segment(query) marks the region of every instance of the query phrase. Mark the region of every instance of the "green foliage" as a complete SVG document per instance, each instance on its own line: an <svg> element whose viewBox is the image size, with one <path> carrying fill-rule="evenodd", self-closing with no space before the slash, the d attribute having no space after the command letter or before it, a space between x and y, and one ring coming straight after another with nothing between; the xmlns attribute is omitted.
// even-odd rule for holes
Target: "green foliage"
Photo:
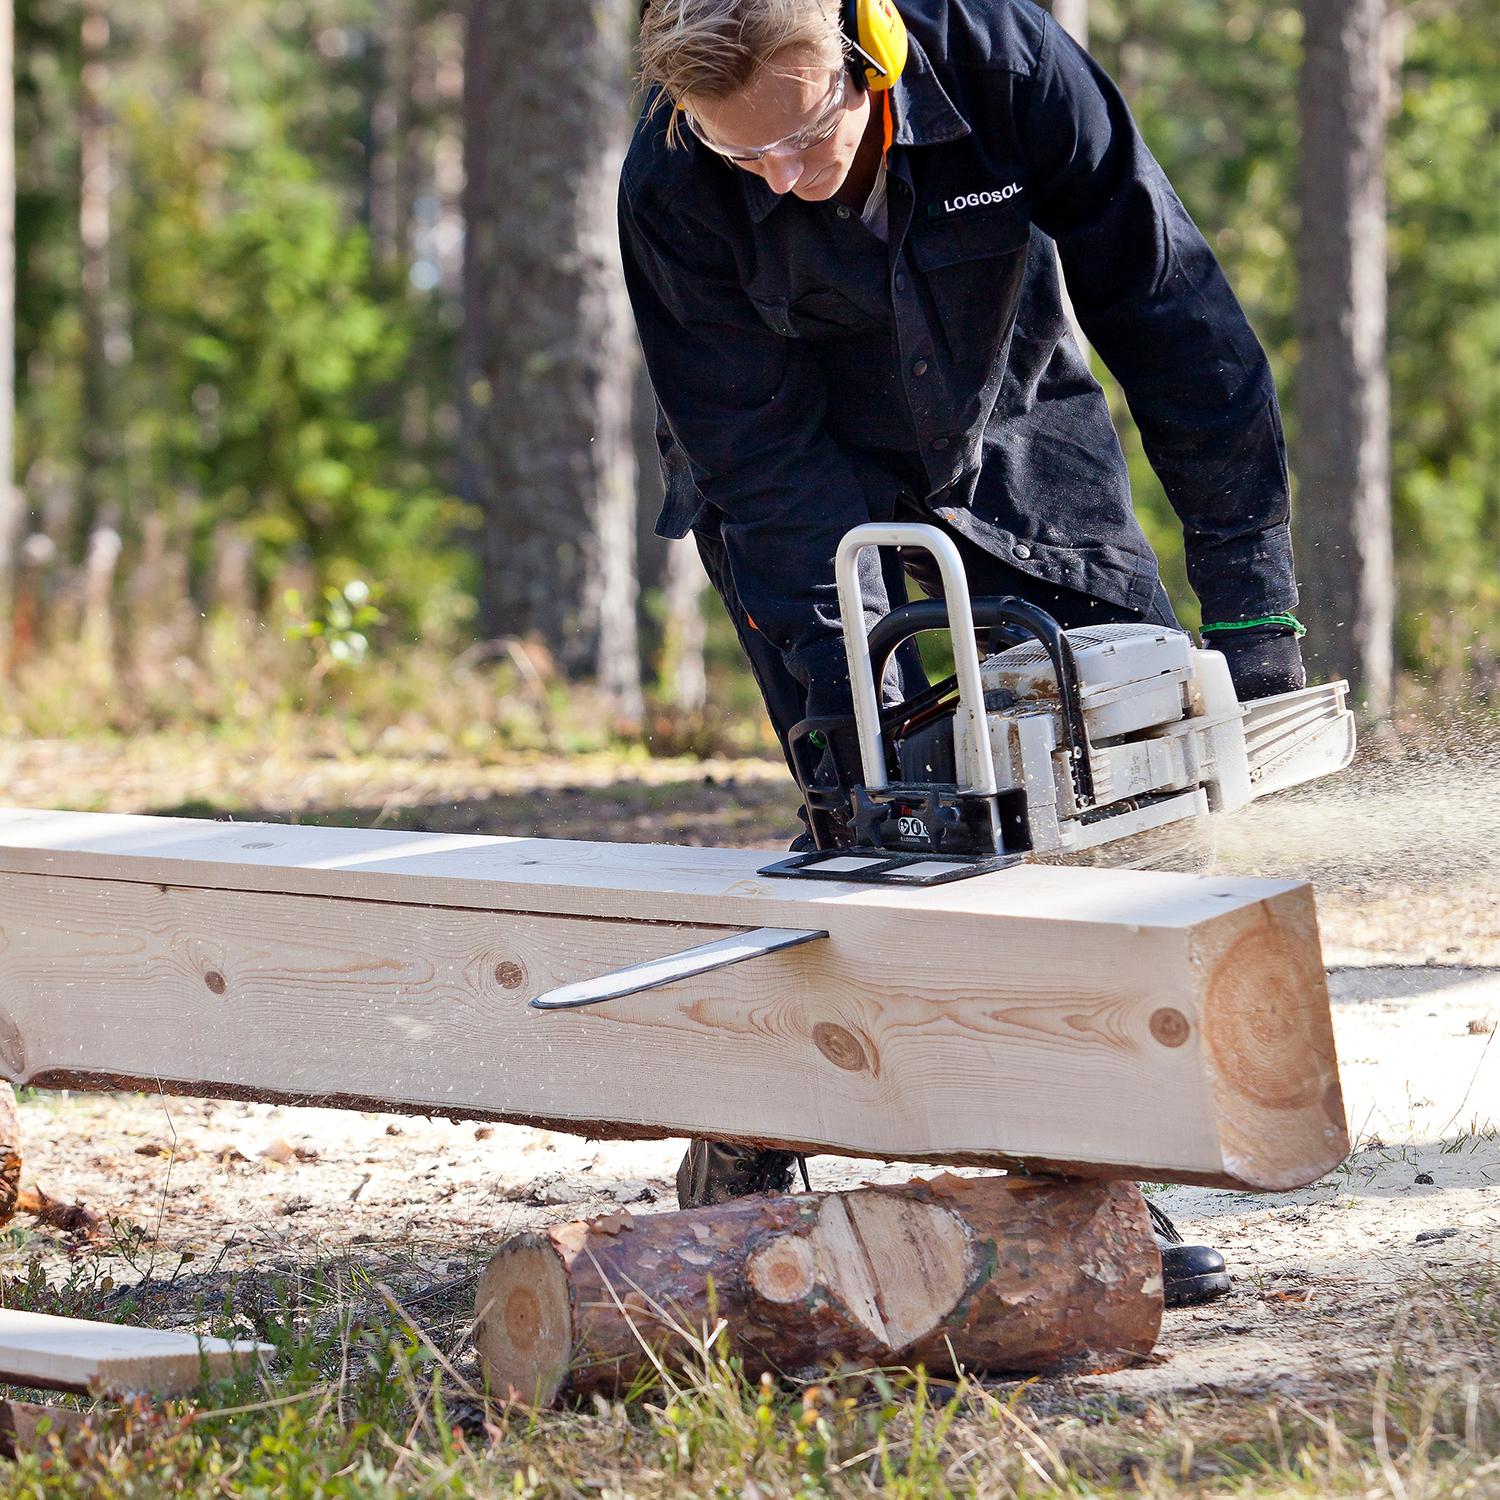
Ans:
<svg viewBox="0 0 1500 1500"><path fill-rule="evenodd" d="M1391 334L1389 345L1393 416L1392 451L1398 567L1403 599L1400 636L1405 659L1455 671L1471 666L1495 677L1500 666L1500 143L1500 5L1494 0L1456 0L1414 26L1406 40L1399 109L1392 123L1388 176L1391 237Z"/></svg>
<svg viewBox="0 0 1500 1500"><path fill-rule="evenodd" d="M340 588L330 586L324 589L320 608L315 610L306 608L299 590L286 590L283 601L289 620L285 633L289 640L307 640L316 647L318 676L340 667L358 667L366 660L370 645L368 631L386 618L372 602L372 590L363 580L354 579Z"/></svg>
<svg viewBox="0 0 1500 1500"><path fill-rule="evenodd" d="M290 556L310 555L333 577L371 573L387 583L389 599L422 629L438 627L464 612L451 596L472 584L453 533L468 520L463 507L443 493L429 467L402 453L397 392L421 316L437 314L374 270L365 233L347 226L337 195L309 160L275 139L229 161L222 206L205 200L193 132L171 113L141 112L132 122L137 158L134 384L157 393L138 421L141 464L166 489L186 487L204 498L196 513L201 538L229 522L254 541L263 578L271 579Z"/></svg>
<svg viewBox="0 0 1500 1500"><path fill-rule="evenodd" d="M399 252L372 249L373 148L391 61L389 9L372 0L190 0L171 6L111 7L104 91L113 121L106 441L81 431L83 328L79 278L79 25L73 0L18 0L17 20L18 465L37 519L64 511L83 474L87 436L106 469L93 486L123 527L127 578L148 514L170 516L173 546L190 549L192 594L204 608L218 542L231 531L252 541L261 600L278 600L294 579L309 600L359 579L380 587L389 647L415 639L451 651L472 629L478 565L469 536L478 518L456 500L454 353L461 310L452 285L419 291ZM1410 669L1500 677L1500 156L1495 81L1500 74L1500 0L1435 0L1392 10L1400 44L1389 136L1392 445L1403 661ZM1297 374L1293 314L1300 5L1281 0L1091 0L1091 47L1124 88L1149 142L1216 250L1267 349L1288 408ZM407 137L428 178L411 205L416 226L453 207L458 95L433 80L456 76L462 49L454 9L438 0L411 0L427 82L412 93ZM1118 389L1111 391L1144 523L1186 621L1194 621L1177 522L1146 462ZM736 644L717 631L716 696L759 713ZM445 152L449 186L436 187Z"/></svg>
<svg viewBox="0 0 1500 1500"><path fill-rule="evenodd" d="M1390 249L1390 333L1392 475L1402 660L1413 671L1474 669L1494 679L1500 659L1500 141L1495 81L1500 75L1500 4L1495 0L1445 0L1440 4L1396 13L1403 46L1387 146ZM1293 334L1295 215L1293 196L1299 138L1295 99L1302 27L1298 6L1241 0L1095 0L1090 8L1091 48L1123 84L1147 140L1221 260L1269 355L1282 394L1295 463L1296 342ZM1196 618L1182 565L1180 530L1148 465L1117 388L1111 401L1122 428L1139 510L1185 620Z"/></svg>

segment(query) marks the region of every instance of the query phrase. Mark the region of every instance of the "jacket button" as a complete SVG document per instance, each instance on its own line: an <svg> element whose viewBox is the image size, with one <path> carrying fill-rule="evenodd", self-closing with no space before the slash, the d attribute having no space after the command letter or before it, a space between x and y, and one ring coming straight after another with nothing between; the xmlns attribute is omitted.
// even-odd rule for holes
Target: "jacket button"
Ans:
<svg viewBox="0 0 1500 1500"><path fill-rule="evenodd" d="M914 376L919 377L924 376L929 367L928 362L922 359L918 359L912 367L912 372Z"/></svg>
<svg viewBox="0 0 1500 1500"><path fill-rule="evenodd" d="M836 216L842 220L846 220L850 217L851 211L847 206L839 205L836 209Z"/></svg>
<svg viewBox="0 0 1500 1500"><path fill-rule="evenodd" d="M931 446L934 451L942 451L948 448L950 440L945 436L939 436L932 441Z"/></svg>
<svg viewBox="0 0 1500 1500"><path fill-rule="evenodd" d="M907 284L907 279L904 273L897 272L894 278L894 285L897 291L904 291Z"/></svg>
<svg viewBox="0 0 1500 1500"><path fill-rule="evenodd" d="M1018 544L1013 547L1013 554L1017 559L1025 560L1031 557L1031 550L1026 544Z"/></svg>

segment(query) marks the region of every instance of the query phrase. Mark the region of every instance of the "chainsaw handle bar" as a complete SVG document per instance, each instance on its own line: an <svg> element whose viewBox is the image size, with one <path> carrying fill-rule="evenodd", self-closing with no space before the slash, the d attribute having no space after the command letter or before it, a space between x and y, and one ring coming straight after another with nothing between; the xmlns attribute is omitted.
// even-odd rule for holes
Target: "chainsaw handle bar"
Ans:
<svg viewBox="0 0 1500 1500"><path fill-rule="evenodd" d="M1063 737L1079 802L1086 807L1094 802L1094 786L1075 661L1070 644L1056 620L1039 608L1015 597L971 601L961 555L951 539L932 525L913 524L863 524L844 535L836 554L835 569L861 761L867 789L880 791L888 788L877 684L895 647L913 633L946 626L950 633L959 692L957 717L971 726L965 742L973 748L970 790L985 796L998 795L993 758L989 754L984 695L976 635L976 611L985 626L1016 625L1038 640L1053 666L1059 691ZM909 604L887 614L867 635L863 628L863 597L857 572L859 554L867 546L908 546L924 548L937 560L945 598Z"/></svg>
<svg viewBox="0 0 1500 1500"><path fill-rule="evenodd" d="M1059 687L1062 737L1072 771L1077 799L1082 807L1093 805L1095 793L1075 657L1064 630L1048 612L1014 595L978 599L972 602L973 620L980 627L1016 626L1042 646L1052 664ZM924 600L903 605L879 620L869 633L867 643L873 677L879 681L892 652L907 638L923 631L948 628L948 613L944 600Z"/></svg>
<svg viewBox="0 0 1500 1500"><path fill-rule="evenodd" d="M947 602L946 618L951 632L959 689L958 718L967 722L970 732L963 740L973 751L968 769L971 790L986 797L999 795L992 756L984 753L987 740L983 690L973 614L963 562L954 541L936 528L928 525L871 523L854 527L840 540L835 559L835 573L860 755L866 789L884 792L889 786L880 720L879 698L864 621L864 599L858 576L859 555L867 546L919 547L929 552L938 564Z"/></svg>

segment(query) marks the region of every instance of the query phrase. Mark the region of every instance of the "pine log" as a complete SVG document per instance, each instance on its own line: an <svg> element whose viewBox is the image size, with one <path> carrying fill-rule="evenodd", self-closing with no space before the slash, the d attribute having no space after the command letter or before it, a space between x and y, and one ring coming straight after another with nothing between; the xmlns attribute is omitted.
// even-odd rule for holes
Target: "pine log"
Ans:
<svg viewBox="0 0 1500 1500"><path fill-rule="evenodd" d="M1161 1263L1142 1194L1133 1184L994 1176L967 1178L947 1175L847 1192L743 1199L715 1207L636 1218L623 1213L514 1236L489 1261L478 1288L475 1341L492 1393L504 1399L544 1407L564 1396L619 1392L656 1366L693 1362L692 1341L722 1319L748 1374L817 1372L839 1363L924 1366L932 1374L1076 1374L1120 1369L1149 1355L1158 1335L1162 1309Z"/></svg>
<svg viewBox="0 0 1500 1500"><path fill-rule="evenodd" d="M23 1164L19 1115L14 1090L10 1084L0 1080L0 1226L6 1225L17 1213L29 1214L48 1227L73 1235L89 1235L98 1228L98 1217L82 1205L57 1200L35 1185L24 1190L20 1186Z"/></svg>
<svg viewBox="0 0 1500 1500"><path fill-rule="evenodd" d="M17 1210L22 1164L19 1117L13 1088L9 1083L0 1082L0 1225L7 1224Z"/></svg>
<svg viewBox="0 0 1500 1500"><path fill-rule="evenodd" d="M84 1430L85 1413L63 1407L0 1399L0 1459L14 1460L28 1454L36 1454L45 1458L53 1452L53 1441L64 1446Z"/></svg>

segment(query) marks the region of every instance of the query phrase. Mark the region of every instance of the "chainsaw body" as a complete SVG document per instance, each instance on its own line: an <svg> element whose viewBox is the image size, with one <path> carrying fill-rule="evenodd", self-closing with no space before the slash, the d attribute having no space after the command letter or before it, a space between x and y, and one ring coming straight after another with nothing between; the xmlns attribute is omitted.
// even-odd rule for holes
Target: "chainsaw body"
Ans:
<svg viewBox="0 0 1500 1500"><path fill-rule="evenodd" d="M767 867L762 874L906 884L935 884L1041 856L1069 856L1174 823L1238 810L1255 797L1341 769L1353 758L1356 736L1342 681L1240 704L1221 653L1196 648L1181 630L1146 624L1110 624L1064 630L1045 612L1015 597L970 600L960 554L945 533L924 525L868 525L851 530L838 549L837 576L854 707L852 717L803 721L792 729L788 742L816 848ZM858 553L869 546L925 547L939 562L946 598L904 605L866 631L857 571ZM877 688L893 651L918 632L941 627L952 637L955 675L903 703L882 704Z"/></svg>

